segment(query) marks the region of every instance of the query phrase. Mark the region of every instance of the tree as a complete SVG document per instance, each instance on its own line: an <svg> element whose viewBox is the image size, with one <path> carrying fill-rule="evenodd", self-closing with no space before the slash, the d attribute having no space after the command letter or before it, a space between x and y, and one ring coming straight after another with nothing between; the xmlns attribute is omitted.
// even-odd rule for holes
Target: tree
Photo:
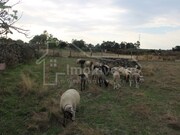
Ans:
<svg viewBox="0 0 180 135"><path fill-rule="evenodd" d="M47 44L48 44L50 48L54 48L58 46L59 44L59 40L55 37L53 37L53 35L48 33L46 30L40 35L37 35L32 38L29 42L30 44L34 44L40 46L44 46L45 48Z"/></svg>
<svg viewBox="0 0 180 135"><path fill-rule="evenodd" d="M126 45L126 49L134 49L135 48L134 44L130 42L131 43L127 43Z"/></svg>
<svg viewBox="0 0 180 135"><path fill-rule="evenodd" d="M85 41L81 40L79 40L73 39L72 42L73 45L81 49L85 50L87 47ZM72 48L76 49L73 47L72 47Z"/></svg>
<svg viewBox="0 0 180 135"><path fill-rule="evenodd" d="M18 1L16 4L12 5L7 5L9 1L10 0L0 0L0 35L7 35L8 33L13 34L12 30L18 31L17 32L26 35L24 36L28 36L28 30L23 30L25 29L21 28L14 26L14 25L21 17L22 16L18 17L18 11L16 10L11 9L17 4L20 4L19 3Z"/></svg>
<svg viewBox="0 0 180 135"><path fill-rule="evenodd" d="M16 43L21 45L25 44L23 43L25 42L19 39L15 41L17 42Z"/></svg>
<svg viewBox="0 0 180 135"><path fill-rule="evenodd" d="M120 49L126 49L127 42L124 41L120 43Z"/></svg>
<svg viewBox="0 0 180 135"><path fill-rule="evenodd" d="M29 42L31 44L41 45L45 45L47 38L45 34L40 34L42 35L37 35L32 38Z"/></svg>
<svg viewBox="0 0 180 135"><path fill-rule="evenodd" d="M103 50L112 51L112 47L114 46L115 42L109 41L103 41L103 44L102 42L101 47Z"/></svg>
<svg viewBox="0 0 180 135"><path fill-rule="evenodd" d="M180 46L176 45L178 46L176 46L173 48L171 49L174 51L180 51Z"/></svg>
<svg viewBox="0 0 180 135"><path fill-rule="evenodd" d="M134 43L134 45L138 50L140 47L140 41L136 41L138 42Z"/></svg>
<svg viewBox="0 0 180 135"><path fill-rule="evenodd" d="M68 43L64 41L60 40L59 43L59 47L62 48L66 48L68 45Z"/></svg>

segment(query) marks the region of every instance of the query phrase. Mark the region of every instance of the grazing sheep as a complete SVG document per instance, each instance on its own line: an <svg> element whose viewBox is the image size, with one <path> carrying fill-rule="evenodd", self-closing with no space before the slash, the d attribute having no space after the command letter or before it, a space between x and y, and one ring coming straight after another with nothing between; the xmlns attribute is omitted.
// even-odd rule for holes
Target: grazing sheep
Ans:
<svg viewBox="0 0 180 135"><path fill-rule="evenodd" d="M95 80L99 79L98 78L97 73L99 69L97 68L96 68L92 70L91 75L91 81L97 83L99 82Z"/></svg>
<svg viewBox="0 0 180 135"><path fill-rule="evenodd" d="M102 70L103 69L95 68L92 72L92 79L94 79L95 78L97 83L98 83L101 88L102 83L103 84L104 84L107 88L109 83L107 79L106 81L106 78Z"/></svg>
<svg viewBox="0 0 180 135"><path fill-rule="evenodd" d="M114 86L113 84L114 89L116 89L120 88L120 83L119 85L120 79L120 75L118 71L114 71L113 76L113 82Z"/></svg>
<svg viewBox="0 0 180 135"><path fill-rule="evenodd" d="M137 73L141 74L141 70L136 68L137 67L133 68L132 67L130 68L126 68L132 72L130 73Z"/></svg>
<svg viewBox="0 0 180 135"><path fill-rule="evenodd" d="M69 89L63 93L60 100L60 109L63 113L64 116L63 121L63 126L66 126L66 123L67 119L71 119L73 121L75 120L75 116L76 108L78 105L80 101L80 97L79 92L74 89Z"/></svg>
<svg viewBox="0 0 180 135"><path fill-rule="evenodd" d="M102 70L104 74L105 75L107 75L105 76L109 75L111 68L107 65L96 62L93 66L93 69L98 68Z"/></svg>
<svg viewBox="0 0 180 135"><path fill-rule="evenodd" d="M103 64L99 62L95 62L94 65L95 66L101 67L100 66Z"/></svg>
<svg viewBox="0 0 180 135"><path fill-rule="evenodd" d="M87 67L91 70L92 70L93 62L88 60L86 61L85 62L85 67Z"/></svg>
<svg viewBox="0 0 180 135"><path fill-rule="evenodd" d="M133 72L135 73L131 73L130 78L129 84L131 88L132 84L133 83L134 83L136 88L139 88L139 84L144 81L143 75L142 77L139 73Z"/></svg>
<svg viewBox="0 0 180 135"><path fill-rule="evenodd" d="M76 62L76 64L79 64L79 61L81 61L81 59L77 59Z"/></svg>
<svg viewBox="0 0 180 135"><path fill-rule="evenodd" d="M106 74L106 76L109 75L110 69L111 68L107 65L104 65L104 63L101 67L101 68L103 72L105 76Z"/></svg>
<svg viewBox="0 0 180 135"><path fill-rule="evenodd" d="M119 67L112 67L111 70L111 74L115 73L114 72L119 70Z"/></svg>
<svg viewBox="0 0 180 135"><path fill-rule="evenodd" d="M82 59L78 59L77 58L76 63L81 65L81 68L84 68L84 63L85 65L86 60Z"/></svg>
<svg viewBox="0 0 180 135"><path fill-rule="evenodd" d="M100 68L102 65L102 63L98 62L94 62L92 66L92 70L96 68Z"/></svg>
<svg viewBox="0 0 180 135"><path fill-rule="evenodd" d="M120 73L124 78L126 82L129 82L129 77L131 73L131 71L123 67L120 67L119 70Z"/></svg>

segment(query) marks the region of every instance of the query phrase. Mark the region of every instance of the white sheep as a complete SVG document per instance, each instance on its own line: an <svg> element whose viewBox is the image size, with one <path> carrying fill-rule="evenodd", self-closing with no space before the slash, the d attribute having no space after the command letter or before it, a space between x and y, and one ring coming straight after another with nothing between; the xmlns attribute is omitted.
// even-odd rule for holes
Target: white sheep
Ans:
<svg viewBox="0 0 180 135"><path fill-rule="evenodd" d="M120 82L119 84L120 80L120 75L118 71L114 71L113 74L113 85L114 89L116 89L120 88Z"/></svg>
<svg viewBox="0 0 180 135"><path fill-rule="evenodd" d="M119 71L122 76L124 76L124 77L127 83L129 81L129 77L131 73L131 71L123 67L119 67Z"/></svg>
<svg viewBox="0 0 180 135"><path fill-rule="evenodd" d="M76 120L75 119L75 115L76 109L80 101L80 96L78 91L74 89L69 89L63 93L60 100L60 109L63 113L64 114L63 123L64 127L66 123L66 120L69 118L71 118L72 121Z"/></svg>
<svg viewBox="0 0 180 135"><path fill-rule="evenodd" d="M85 67L87 67L91 70L92 70L93 64L93 62L88 60L86 61L85 62Z"/></svg>
<svg viewBox="0 0 180 135"><path fill-rule="evenodd" d="M102 84L104 84L107 88L109 83L105 76L102 70L103 69L95 68L95 75L98 83L101 88Z"/></svg>
<svg viewBox="0 0 180 135"><path fill-rule="evenodd" d="M95 83L99 82L97 80L98 78L97 73L99 69L97 68L96 68L92 70L91 75L91 81Z"/></svg>
<svg viewBox="0 0 180 135"><path fill-rule="evenodd" d="M139 88L139 84L144 81L143 75L142 77L140 74L141 73L134 72L132 73L131 73L129 82L130 88L132 85L132 83L134 83L136 88Z"/></svg>
<svg viewBox="0 0 180 135"><path fill-rule="evenodd" d="M119 67L112 67L110 72L111 72L112 75L115 71L119 71Z"/></svg>
<svg viewBox="0 0 180 135"><path fill-rule="evenodd" d="M139 68L138 70L136 66L135 68L133 67L129 68L131 67L127 68L127 69L131 71L131 73L137 73L141 74L141 70Z"/></svg>

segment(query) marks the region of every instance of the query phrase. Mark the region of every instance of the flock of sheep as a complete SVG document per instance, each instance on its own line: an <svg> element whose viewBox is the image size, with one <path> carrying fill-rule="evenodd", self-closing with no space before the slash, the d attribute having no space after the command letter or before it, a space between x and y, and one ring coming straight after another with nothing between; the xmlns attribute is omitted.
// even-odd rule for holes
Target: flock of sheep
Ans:
<svg viewBox="0 0 180 135"><path fill-rule="evenodd" d="M108 65L100 62L87 60L83 59L77 59L76 64L80 65L81 69L87 68L89 69L88 71L90 72L85 72L83 69L83 72L77 75L72 75L72 76L70 80L70 86L69 84L70 89L69 89L62 94L60 101L60 108L64 115L63 122L64 127L66 124L67 119L71 119L73 121L75 120L75 116L76 108L78 105L80 101L80 96L78 91L73 88L72 87L76 84L80 84L81 91L85 90L87 86L91 82L95 83L101 87L104 85L106 87L113 86L113 89L120 89L122 85L123 84L127 84L131 87L134 86L139 89L139 84L144 81L141 70L137 65L134 67L128 67L118 66ZM108 79L108 75L109 76L112 75L113 79Z"/></svg>

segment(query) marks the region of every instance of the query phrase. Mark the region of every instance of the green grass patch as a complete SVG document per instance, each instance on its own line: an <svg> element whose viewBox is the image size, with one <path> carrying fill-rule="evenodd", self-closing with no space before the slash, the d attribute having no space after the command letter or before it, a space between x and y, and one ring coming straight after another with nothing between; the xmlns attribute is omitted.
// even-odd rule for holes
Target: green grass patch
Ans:
<svg viewBox="0 0 180 135"><path fill-rule="evenodd" d="M180 99L179 101L180 94L179 90L180 86L180 69L179 71L180 63L170 62L140 62L144 69L145 82L137 89L133 87L131 88L127 85L122 86L119 90L114 90L112 86L108 88L100 87L95 84L90 84L86 91L81 92L80 90L81 100L79 110L76 115L76 121L73 123L69 122L65 129L62 125L62 115L59 111L59 105L60 95L69 88L69 81L68 83L70 67L76 67L76 58L61 58L55 57L57 62L57 66L53 68L51 66L51 59L55 58L46 58L46 67L47 75L51 76L46 80L53 83L56 72L64 72L65 76L59 76L57 85L53 86L43 86L43 65L36 65L35 60L30 63L19 65L16 67L8 69L0 73L0 133L4 135L11 135L17 134L21 135L28 134L38 135L67 134L91 135L95 134L100 135L104 134L113 135L121 135L119 134L128 135L162 135L166 134L171 135L179 134L180 108ZM73 87L79 90L79 86L76 85ZM112 79L111 75L108 79Z"/></svg>

